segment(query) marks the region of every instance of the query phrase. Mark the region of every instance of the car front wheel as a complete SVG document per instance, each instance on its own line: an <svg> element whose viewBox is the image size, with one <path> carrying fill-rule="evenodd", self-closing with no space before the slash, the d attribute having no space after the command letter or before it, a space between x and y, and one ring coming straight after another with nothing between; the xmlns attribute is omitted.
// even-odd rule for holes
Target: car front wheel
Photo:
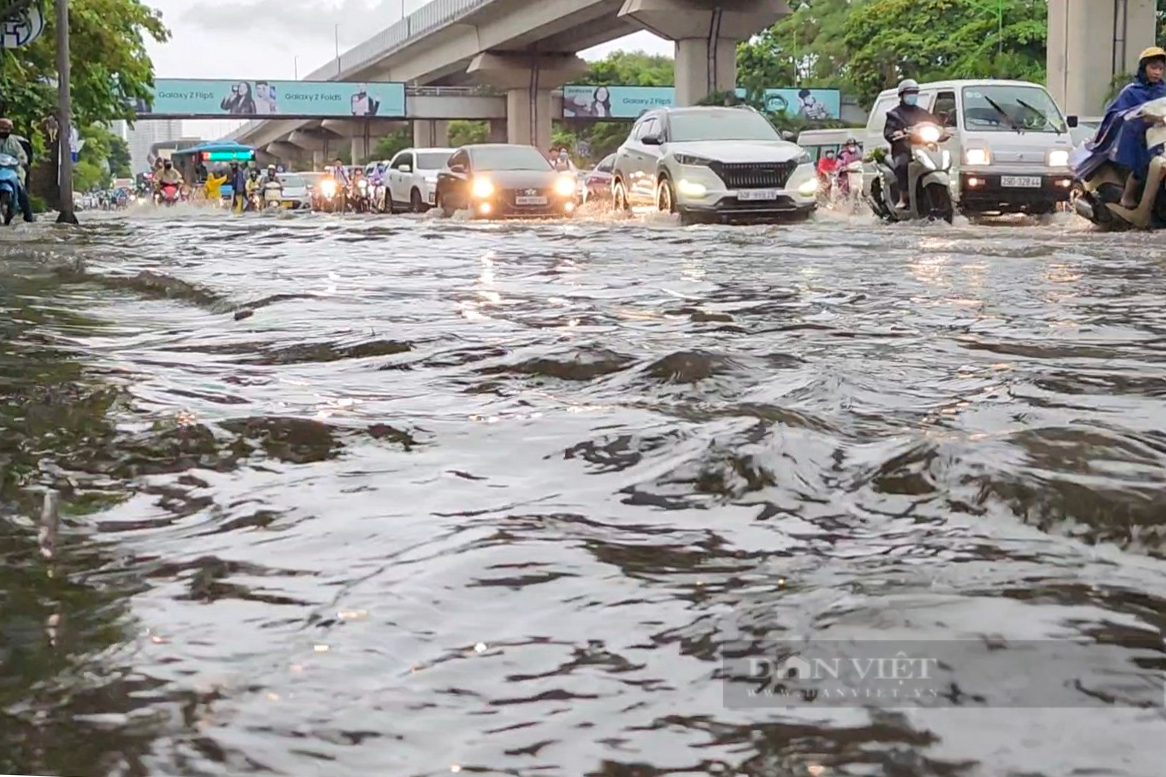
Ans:
<svg viewBox="0 0 1166 777"><path fill-rule="evenodd" d="M620 179L616 179L613 184L612 192L614 209L618 212L631 212L630 204L628 200L624 182Z"/></svg>
<svg viewBox="0 0 1166 777"><path fill-rule="evenodd" d="M666 177L662 177L659 182L657 188L657 204L659 212L670 213L676 213L677 209L675 201L674 191L670 179Z"/></svg>

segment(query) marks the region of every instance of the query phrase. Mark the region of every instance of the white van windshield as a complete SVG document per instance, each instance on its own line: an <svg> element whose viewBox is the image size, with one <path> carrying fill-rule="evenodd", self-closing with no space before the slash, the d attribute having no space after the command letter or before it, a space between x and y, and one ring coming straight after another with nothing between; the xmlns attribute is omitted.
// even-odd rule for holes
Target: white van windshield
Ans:
<svg viewBox="0 0 1166 777"><path fill-rule="evenodd" d="M1032 132L1065 133L1068 129L1063 116L1052 98L1043 88L1033 85L1016 85L985 84L963 87L963 120L965 129L983 132Z"/></svg>

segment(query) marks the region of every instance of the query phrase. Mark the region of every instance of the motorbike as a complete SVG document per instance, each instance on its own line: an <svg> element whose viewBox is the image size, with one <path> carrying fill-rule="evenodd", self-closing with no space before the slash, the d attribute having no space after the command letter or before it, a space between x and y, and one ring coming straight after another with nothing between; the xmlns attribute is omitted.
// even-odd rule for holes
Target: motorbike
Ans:
<svg viewBox="0 0 1166 777"><path fill-rule="evenodd" d="M162 183L159 187L156 197L157 202L167 207L173 207L179 200L179 188L177 184L173 183Z"/></svg>
<svg viewBox="0 0 1166 777"><path fill-rule="evenodd" d="M336 179L330 177L324 179L320 182L319 189L314 205L315 209L326 212L343 212L346 208L346 189L340 185Z"/></svg>
<svg viewBox="0 0 1166 777"><path fill-rule="evenodd" d="M940 148L939 144L951 138L951 133L932 123L922 123L902 133L897 137L910 139L911 155L907 173L908 187L906 208L897 207L896 177L889 155L876 160L878 176L872 181L867 200L872 210L884 220L894 222L913 220L943 220L951 224L955 216L950 187L952 159L949 150Z"/></svg>
<svg viewBox="0 0 1166 777"><path fill-rule="evenodd" d="M862 159L857 159L840 168L838 176L839 190L840 196L851 203L856 212L860 204L863 185L864 169Z"/></svg>
<svg viewBox="0 0 1166 777"><path fill-rule="evenodd" d="M3 223L6 227L11 223L15 215L19 200L20 184L18 171L21 164L17 158L7 154L0 154L0 213L3 217Z"/></svg>
<svg viewBox="0 0 1166 777"><path fill-rule="evenodd" d="M278 209L282 207L282 183L278 181L265 181L262 190L262 195L264 207L268 209Z"/></svg>
<svg viewBox="0 0 1166 777"><path fill-rule="evenodd" d="M357 213L365 213L369 212L371 208L370 187L368 182L365 178L360 178L353 183L349 198L349 202L353 211Z"/></svg>
<svg viewBox="0 0 1166 777"><path fill-rule="evenodd" d="M382 181L371 181L371 205L374 212L383 213L389 212L388 193L387 188Z"/></svg>
<svg viewBox="0 0 1166 777"><path fill-rule="evenodd" d="M1163 194L1163 184L1166 179L1166 97L1137 106L1124 114L1124 121L1141 121L1147 123L1145 142L1152 155L1138 205L1132 209L1122 207L1120 203L1128 174L1120 169L1108 158L1109 143L1102 139L1103 148L1095 151L1088 148L1077 149L1070 158L1071 166L1077 179L1074 185L1078 195L1071 200L1075 212L1103 229L1116 230L1132 228L1141 229L1166 229L1166 198ZM1116 136L1116 131L1108 135Z"/></svg>

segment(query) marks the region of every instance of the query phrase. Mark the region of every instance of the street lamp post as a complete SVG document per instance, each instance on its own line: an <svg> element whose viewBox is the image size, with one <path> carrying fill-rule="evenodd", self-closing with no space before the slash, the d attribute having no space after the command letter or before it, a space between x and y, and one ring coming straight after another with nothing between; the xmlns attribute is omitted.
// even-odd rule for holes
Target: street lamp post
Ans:
<svg viewBox="0 0 1166 777"><path fill-rule="evenodd" d="M341 70L339 42L339 24L335 24L334 27L335 54L337 70L337 76L339 77Z"/></svg>
<svg viewBox="0 0 1166 777"><path fill-rule="evenodd" d="M294 76L295 80L299 80L298 77L298 56L294 56L293 59Z"/></svg>
<svg viewBox="0 0 1166 777"><path fill-rule="evenodd" d="M72 121L70 75L69 15L68 0L56 0L58 95L58 130L57 135L59 163L58 175L59 193L59 212L57 223L72 224L78 223L74 210L73 191L73 172L70 141Z"/></svg>

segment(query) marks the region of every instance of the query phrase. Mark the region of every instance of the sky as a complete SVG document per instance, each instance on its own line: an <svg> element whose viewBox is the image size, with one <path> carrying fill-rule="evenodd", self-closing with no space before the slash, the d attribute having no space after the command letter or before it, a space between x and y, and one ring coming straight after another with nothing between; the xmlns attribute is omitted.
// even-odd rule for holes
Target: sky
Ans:
<svg viewBox="0 0 1166 777"><path fill-rule="evenodd" d="M342 53L397 21L426 4L430 0L200 0L145 0L146 4L161 11L172 40L160 44L148 39L147 46L158 78L193 78L243 80L294 80L303 77L334 58L337 36ZM643 32L579 53L587 60L599 59L616 50L642 51L672 56L673 43ZM243 122L223 121L185 121L184 129L187 136L220 137Z"/></svg>

